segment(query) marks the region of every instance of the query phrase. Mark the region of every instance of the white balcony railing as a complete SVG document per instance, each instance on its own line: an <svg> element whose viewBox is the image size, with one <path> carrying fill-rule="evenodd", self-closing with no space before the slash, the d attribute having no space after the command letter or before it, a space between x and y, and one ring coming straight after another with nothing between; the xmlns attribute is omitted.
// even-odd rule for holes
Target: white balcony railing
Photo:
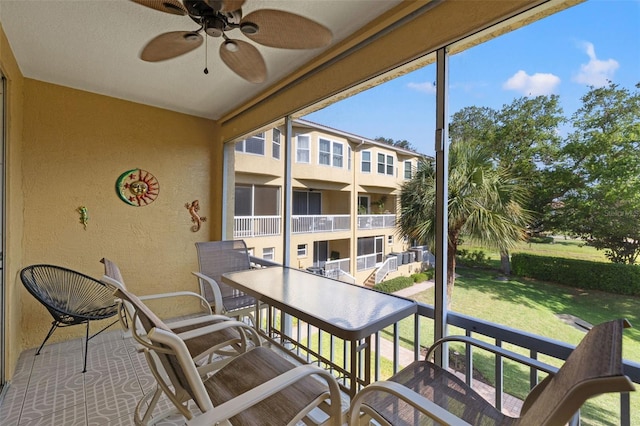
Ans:
<svg viewBox="0 0 640 426"><path fill-rule="evenodd" d="M279 235L281 232L281 216L234 216L234 238L241 238L267 236Z"/></svg>
<svg viewBox="0 0 640 426"><path fill-rule="evenodd" d="M357 271L360 271L376 268L377 260L380 254L374 253L372 254L357 256L356 261Z"/></svg>
<svg viewBox="0 0 640 426"><path fill-rule="evenodd" d="M349 273L350 267L350 258L345 258L343 259L339 259L326 261L324 268L324 275L330 278L354 284L356 283L356 278Z"/></svg>
<svg viewBox="0 0 640 426"><path fill-rule="evenodd" d="M384 262L378 269L375 274L375 284L382 282L387 275L391 272L398 270L397 256L389 256Z"/></svg>
<svg viewBox="0 0 640 426"><path fill-rule="evenodd" d="M291 216L291 232L295 234L306 233L332 232L341 231L346 231L350 230L350 215L297 215L295 216Z"/></svg>
<svg viewBox="0 0 640 426"><path fill-rule="evenodd" d="M358 229L371 229L394 228L396 225L396 214L369 214L367 215L358 215L357 221L358 223Z"/></svg>

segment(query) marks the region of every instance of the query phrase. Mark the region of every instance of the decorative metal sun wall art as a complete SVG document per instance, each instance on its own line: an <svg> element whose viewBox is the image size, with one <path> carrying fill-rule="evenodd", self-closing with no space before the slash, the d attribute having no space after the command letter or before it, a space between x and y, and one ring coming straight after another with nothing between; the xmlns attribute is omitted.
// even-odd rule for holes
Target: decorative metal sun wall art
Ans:
<svg viewBox="0 0 640 426"><path fill-rule="evenodd" d="M116 191L121 200L132 206L138 207L145 206L153 202L157 197L159 193L159 183L155 176L147 171L140 169L132 169L121 174L116 181Z"/></svg>

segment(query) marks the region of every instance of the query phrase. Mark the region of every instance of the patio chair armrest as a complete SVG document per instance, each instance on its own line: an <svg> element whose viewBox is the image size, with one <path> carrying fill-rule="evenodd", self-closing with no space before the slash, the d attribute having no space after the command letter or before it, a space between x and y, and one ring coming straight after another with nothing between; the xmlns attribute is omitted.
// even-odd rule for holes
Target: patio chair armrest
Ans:
<svg viewBox="0 0 640 426"><path fill-rule="evenodd" d="M425 356L427 362L437 347L445 343L452 342L459 342L471 345L488 351L506 358L510 359L519 363L553 375L558 371L558 368L549 364L540 361L517 353L489 343L468 336L458 335L453 335L439 339L430 347Z"/></svg>
<svg viewBox="0 0 640 426"><path fill-rule="evenodd" d="M357 394L351 403L348 416L349 420L349 426L354 426L359 425L359 421L360 413L363 408L362 404L365 396L370 393L379 392L389 394L405 402L426 416L437 421L439 424L455 426L471 426L470 424L459 418L440 406L408 388L396 382L388 381L379 381L368 385L360 391ZM376 416L375 412L365 407L365 414Z"/></svg>
<svg viewBox="0 0 640 426"><path fill-rule="evenodd" d="M181 327L197 325L213 321L225 321L234 319L224 315L206 314L201 315L203 316L192 317L175 320L171 320L167 321L167 325L172 329Z"/></svg>
<svg viewBox="0 0 640 426"><path fill-rule="evenodd" d="M240 333L251 340L255 346L261 346L261 340L256 329L246 323L232 319L226 319L225 321L183 332L176 335L183 340L187 340L199 337L220 331L221 330L229 328L237 328Z"/></svg>
<svg viewBox="0 0 640 426"><path fill-rule="evenodd" d="M163 293L138 296L140 300L144 301L149 300L155 300L167 298L180 297L192 297L197 298L203 308L208 314L212 314L211 306L207 300L201 295L197 293L189 291L178 291L174 292Z"/></svg>
<svg viewBox="0 0 640 426"><path fill-rule="evenodd" d="M213 301L206 301L210 304L213 304L215 314L224 314L224 308L222 294L219 287L217 283L214 279L203 274L202 273L193 271L192 274L199 278L198 279L201 293L204 297L205 292L204 291L205 286L209 286L212 292L214 299Z"/></svg>
<svg viewBox="0 0 640 426"><path fill-rule="evenodd" d="M338 426L342 424L341 396L339 387L334 377L329 372L311 364L306 364L294 368L236 397L187 422L191 426L208 426L217 424L238 414L274 394L290 386L301 379L314 375L319 376L328 383L331 403L331 415L333 422L328 424Z"/></svg>

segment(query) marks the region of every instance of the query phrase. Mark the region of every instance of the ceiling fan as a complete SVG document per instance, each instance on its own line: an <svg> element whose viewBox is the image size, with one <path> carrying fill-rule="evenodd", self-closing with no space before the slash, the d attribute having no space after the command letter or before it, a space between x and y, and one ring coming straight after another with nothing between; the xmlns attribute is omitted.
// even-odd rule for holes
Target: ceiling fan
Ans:
<svg viewBox="0 0 640 426"><path fill-rule="evenodd" d="M131 0L134 2L153 9L176 15L187 15L201 28L191 31L174 31L161 34L149 41L140 53L140 58L145 61L156 62L174 58L200 47L204 40L202 32L209 36L223 38L224 42L220 45L219 54L224 63L239 76L252 83L263 83L267 77L266 65L262 56L256 47L245 41L228 37L226 33L238 28L248 39L265 46L292 49L312 49L328 45L332 39L332 33L328 28L306 17L281 10L265 9L256 10L243 17L241 8L246 0Z"/></svg>

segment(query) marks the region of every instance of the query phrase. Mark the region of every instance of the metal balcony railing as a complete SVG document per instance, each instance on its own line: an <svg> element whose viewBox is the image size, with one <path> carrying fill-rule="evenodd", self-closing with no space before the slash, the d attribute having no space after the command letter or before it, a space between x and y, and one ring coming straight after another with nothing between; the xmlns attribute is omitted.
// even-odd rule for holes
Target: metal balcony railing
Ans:
<svg viewBox="0 0 640 426"><path fill-rule="evenodd" d="M394 228L396 225L396 214L369 214L367 215L358 215L357 219L358 229L360 230L371 229Z"/></svg>
<svg viewBox="0 0 640 426"><path fill-rule="evenodd" d="M281 216L234 216L234 238L242 238L281 235Z"/></svg>
<svg viewBox="0 0 640 426"><path fill-rule="evenodd" d="M291 232L295 234L346 231L350 230L350 215L296 215L291 217Z"/></svg>
<svg viewBox="0 0 640 426"><path fill-rule="evenodd" d="M449 347L450 365L461 369L457 374L498 408L514 416L518 416L520 399L512 395L511 387L518 381L520 388L530 389L542 378L535 369L518 365L481 351L473 351L462 344ZM349 390L349 383L345 378L351 371L350 345L325 330L320 330L293 316L283 315L281 311L271 307L268 312L263 312L260 326L263 331L273 337L286 343L291 355L305 362L314 363L333 372L341 383L342 388ZM372 381L387 379L402 368L415 360L423 358L426 350L433 341L432 335L434 312L434 306L419 303L417 314L396 323L384 330L373 335L371 340L372 348L370 363ZM519 352L533 359L541 358L545 363L560 366L570 353L574 346L458 313L448 312L449 334L473 336L499 346L508 346L509 350ZM585 417L594 412L616 425L630 426L632 414L640 408L635 394L633 405L629 393L608 395L606 413L598 406L595 411L584 408L581 413ZM491 383L483 383L472 375L474 361L490 356L494 357L488 361L493 367ZM640 362L624 361L625 372L635 384L640 384ZM359 382L364 381L365 371L358 371ZM507 403L516 405L513 412ZM357 356L363 357L364 351L359 351ZM596 404L590 400L587 404Z"/></svg>

